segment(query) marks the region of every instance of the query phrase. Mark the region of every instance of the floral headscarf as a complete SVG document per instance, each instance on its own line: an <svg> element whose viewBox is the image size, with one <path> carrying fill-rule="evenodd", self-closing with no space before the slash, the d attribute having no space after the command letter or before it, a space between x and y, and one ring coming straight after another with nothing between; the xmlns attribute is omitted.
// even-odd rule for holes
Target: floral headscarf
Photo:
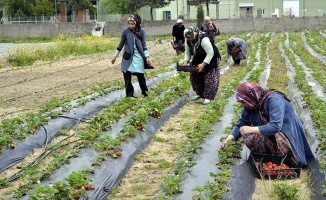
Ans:
<svg viewBox="0 0 326 200"><path fill-rule="evenodd" d="M193 40L189 47L191 48L191 51L195 56L196 52L196 51L200 45L201 41L201 38L204 33L205 32L203 32L197 27L190 27L184 30L184 36L187 38L191 37Z"/></svg>
<svg viewBox="0 0 326 200"><path fill-rule="evenodd" d="M238 102L242 102L245 106L246 107L250 109L257 109L261 98L262 92L263 94L263 89L258 83L244 82L237 87L236 92L236 99Z"/></svg>
<svg viewBox="0 0 326 200"><path fill-rule="evenodd" d="M131 29L136 36L140 39L141 39L140 31L141 29L141 18L138 14L134 13L130 15L128 19L128 22L132 21L133 22L134 22L136 26L135 29Z"/></svg>

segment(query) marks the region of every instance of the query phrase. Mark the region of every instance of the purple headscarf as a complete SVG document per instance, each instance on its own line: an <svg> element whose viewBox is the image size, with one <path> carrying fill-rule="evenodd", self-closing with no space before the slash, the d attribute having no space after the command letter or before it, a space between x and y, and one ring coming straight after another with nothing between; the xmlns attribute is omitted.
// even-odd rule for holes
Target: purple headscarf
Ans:
<svg viewBox="0 0 326 200"><path fill-rule="evenodd" d="M246 107L250 109L256 109L259 107L260 99L261 101L261 96L263 92L263 88L257 83L249 82L244 82L237 87L236 92L236 99L238 102L242 102L244 105Z"/></svg>

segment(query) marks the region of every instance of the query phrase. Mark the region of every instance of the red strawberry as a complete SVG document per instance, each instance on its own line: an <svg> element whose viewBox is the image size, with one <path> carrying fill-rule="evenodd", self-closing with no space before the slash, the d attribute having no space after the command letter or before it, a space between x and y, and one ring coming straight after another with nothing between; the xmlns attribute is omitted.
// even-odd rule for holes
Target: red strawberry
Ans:
<svg viewBox="0 0 326 200"><path fill-rule="evenodd" d="M118 150L117 149L115 153L117 156L121 156L121 152Z"/></svg>

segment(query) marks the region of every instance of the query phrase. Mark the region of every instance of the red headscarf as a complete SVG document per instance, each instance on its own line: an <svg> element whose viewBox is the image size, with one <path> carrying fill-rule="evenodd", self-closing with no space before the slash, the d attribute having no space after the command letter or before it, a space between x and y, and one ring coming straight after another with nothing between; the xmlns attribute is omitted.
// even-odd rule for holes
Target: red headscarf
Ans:
<svg viewBox="0 0 326 200"><path fill-rule="evenodd" d="M246 107L250 109L257 109L259 105L262 93L263 93L263 89L258 83L248 82L244 82L237 87L236 92L236 99L238 102L242 102L244 105Z"/></svg>

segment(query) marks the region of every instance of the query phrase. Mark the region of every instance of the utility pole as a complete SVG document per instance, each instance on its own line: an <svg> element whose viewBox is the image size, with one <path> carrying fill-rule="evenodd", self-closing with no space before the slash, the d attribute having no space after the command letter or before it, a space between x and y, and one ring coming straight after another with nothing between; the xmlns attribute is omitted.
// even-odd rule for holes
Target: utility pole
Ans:
<svg viewBox="0 0 326 200"><path fill-rule="evenodd" d="M56 5L56 0L55 0L54 5L55 3L55 19L56 17L57 10Z"/></svg>
<svg viewBox="0 0 326 200"><path fill-rule="evenodd" d="M229 20L230 18L230 0L228 0L228 6L229 16Z"/></svg>
<svg viewBox="0 0 326 200"><path fill-rule="evenodd" d="M177 13L177 20L179 17L178 4L178 0L176 0Z"/></svg>

